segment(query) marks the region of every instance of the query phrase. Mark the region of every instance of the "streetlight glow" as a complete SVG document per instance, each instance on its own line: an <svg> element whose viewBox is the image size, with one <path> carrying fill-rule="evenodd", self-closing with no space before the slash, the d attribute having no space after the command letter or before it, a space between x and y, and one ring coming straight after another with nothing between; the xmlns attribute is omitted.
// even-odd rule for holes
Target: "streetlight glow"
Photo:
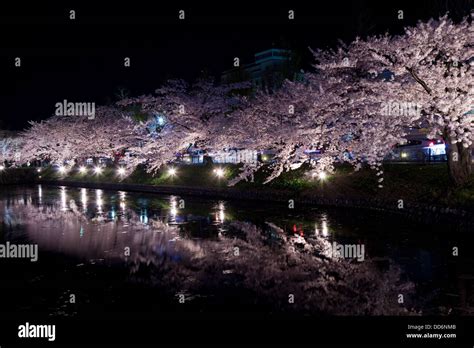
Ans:
<svg viewBox="0 0 474 348"><path fill-rule="evenodd" d="M325 180L327 178L327 174L324 172L320 172L318 175L319 179L321 180Z"/></svg>
<svg viewBox="0 0 474 348"><path fill-rule="evenodd" d="M217 168L215 171L216 176L219 177L219 178L224 176L224 170L221 168Z"/></svg>
<svg viewBox="0 0 474 348"><path fill-rule="evenodd" d="M118 174L121 176L125 175L125 168L121 167L118 169Z"/></svg>
<svg viewBox="0 0 474 348"><path fill-rule="evenodd" d="M5 166L1 165L0 166L0 171L3 171L5 168Z"/></svg>
<svg viewBox="0 0 474 348"><path fill-rule="evenodd" d="M83 174L85 173L87 169L85 168L87 167L82 166L79 168L79 172Z"/></svg>
<svg viewBox="0 0 474 348"><path fill-rule="evenodd" d="M63 166L59 166L58 170L59 170L60 173L64 174L66 172L66 168Z"/></svg>
<svg viewBox="0 0 474 348"><path fill-rule="evenodd" d="M97 166L96 168L95 166L94 172L97 174L101 174L102 172L102 168Z"/></svg>
<svg viewBox="0 0 474 348"><path fill-rule="evenodd" d="M175 168L171 168L168 170L168 174L171 176L175 176L177 172Z"/></svg>

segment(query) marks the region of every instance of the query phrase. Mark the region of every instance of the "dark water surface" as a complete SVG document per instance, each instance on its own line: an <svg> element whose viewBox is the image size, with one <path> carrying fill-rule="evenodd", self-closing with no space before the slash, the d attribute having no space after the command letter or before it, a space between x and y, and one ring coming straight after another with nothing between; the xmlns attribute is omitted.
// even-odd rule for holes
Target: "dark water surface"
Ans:
<svg viewBox="0 0 474 348"><path fill-rule="evenodd" d="M403 217L374 211L312 207L298 207L291 209L284 205L148 194L37 185L3 187L0 191L0 243L38 244L39 258L36 263L26 259L0 259L0 302L2 317L41 318L58 316L84 318L155 318L171 316L228 315L333 315L473 314L473 234L459 229L459 221L425 224L408 221ZM330 257L333 243L364 245L364 261ZM453 247L459 247L459 256L452 256Z"/></svg>

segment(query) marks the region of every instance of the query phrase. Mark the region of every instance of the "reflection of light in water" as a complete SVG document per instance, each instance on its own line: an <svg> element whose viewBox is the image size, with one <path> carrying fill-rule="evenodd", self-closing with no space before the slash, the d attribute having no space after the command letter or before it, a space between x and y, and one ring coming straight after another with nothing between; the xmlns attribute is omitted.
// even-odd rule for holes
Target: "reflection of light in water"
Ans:
<svg viewBox="0 0 474 348"><path fill-rule="evenodd" d="M177 197L175 196L171 196L170 199L170 212L169 210L170 216L170 222L174 222L176 221L176 217L178 213L177 204Z"/></svg>
<svg viewBox="0 0 474 348"><path fill-rule="evenodd" d="M215 213L215 224L218 230L218 237L220 238L225 230L224 226L225 214L225 207L224 202L219 202L215 207L214 205Z"/></svg>
<svg viewBox="0 0 474 348"><path fill-rule="evenodd" d="M39 204L42 204L42 186L40 185L38 185L38 192Z"/></svg>
<svg viewBox="0 0 474 348"><path fill-rule="evenodd" d="M314 232L315 230L315 235L319 235L319 231L317 223L315 223L314 227L315 225Z"/></svg>
<svg viewBox="0 0 474 348"><path fill-rule="evenodd" d="M113 207L112 206L111 211L110 215L111 213L111 218L114 219L115 219L116 215L115 209Z"/></svg>
<svg viewBox="0 0 474 348"><path fill-rule="evenodd" d="M225 214L223 210L219 212L219 217L222 224L224 222Z"/></svg>
<svg viewBox="0 0 474 348"><path fill-rule="evenodd" d="M321 221L322 227L322 235L323 237L327 237L329 233L328 228L326 217L325 214L322 219L322 223Z"/></svg>
<svg viewBox="0 0 474 348"><path fill-rule="evenodd" d="M66 189L63 185L61 188L61 209L64 210L62 211L67 210L67 202Z"/></svg>
<svg viewBox="0 0 474 348"><path fill-rule="evenodd" d="M223 223L224 223L225 215L225 207L223 202L219 202L218 206L218 210L216 213L216 222Z"/></svg>
<svg viewBox="0 0 474 348"><path fill-rule="evenodd" d="M122 211L122 215L125 215L126 209L126 200L125 202L126 196L126 192L122 191L119 191L120 202L119 204Z"/></svg>
<svg viewBox="0 0 474 348"><path fill-rule="evenodd" d="M96 203L99 214L100 213L102 212L102 207L103 203L102 196L102 190L98 189L96 191Z"/></svg>
<svg viewBox="0 0 474 348"><path fill-rule="evenodd" d="M84 229L82 225L81 224L80 231L80 238L82 238L84 234Z"/></svg>
<svg viewBox="0 0 474 348"><path fill-rule="evenodd" d="M140 212L140 216L139 218L140 222L144 224L148 224L148 222L147 209L142 209Z"/></svg>
<svg viewBox="0 0 474 348"><path fill-rule="evenodd" d="M87 209L87 189L83 188L81 190L81 201L83 208L84 211L88 210Z"/></svg>

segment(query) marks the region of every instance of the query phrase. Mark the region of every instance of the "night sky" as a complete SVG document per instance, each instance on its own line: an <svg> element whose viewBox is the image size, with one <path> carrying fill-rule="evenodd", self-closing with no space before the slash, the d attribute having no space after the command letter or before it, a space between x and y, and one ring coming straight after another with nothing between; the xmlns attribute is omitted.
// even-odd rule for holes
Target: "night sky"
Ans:
<svg viewBox="0 0 474 348"><path fill-rule="evenodd" d="M13 7L2 2L0 6L0 129L19 130L25 128L28 120L43 120L54 113L54 104L63 100L106 104L114 101L119 88L126 88L131 96L152 92L168 78L181 78L191 81L203 74L219 77L222 71L232 68L233 57L240 57L242 63L252 63L254 53L270 48L289 48L303 56L303 70L311 70L311 59L308 47L334 47L339 39L350 41L358 35L379 34L384 32L399 33L403 27L441 14L448 10L457 18L468 13L474 0L370 1L335 1L306 1L299 4L292 1L282 4L272 1L260 2L222 1L217 4L205 5L173 1L164 6L158 1L141 2L131 1L126 5L110 2L99 5L67 4L32 4L23 2ZM295 21L287 21L288 9L295 9ZM186 10L186 21L178 20L178 9ZM14 60L17 56L22 58L22 68L14 68ZM131 57L131 68L123 67L123 57ZM69 9L76 9L76 20L69 20ZM404 20L397 20L397 10L404 10Z"/></svg>

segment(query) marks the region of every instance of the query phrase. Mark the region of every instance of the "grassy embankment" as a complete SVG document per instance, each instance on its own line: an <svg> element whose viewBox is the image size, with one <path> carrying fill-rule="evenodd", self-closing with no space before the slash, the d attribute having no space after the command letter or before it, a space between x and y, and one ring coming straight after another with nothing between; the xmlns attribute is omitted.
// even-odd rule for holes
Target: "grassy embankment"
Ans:
<svg viewBox="0 0 474 348"><path fill-rule="evenodd" d="M336 198L375 198L383 200L394 200L403 199L410 202L444 205L455 207L465 207L474 210L474 176L468 184L459 188L453 188L449 183L446 164L420 165L384 164L383 188L379 188L378 178L371 169L363 169L357 172L346 166L339 167L334 174L330 175L323 181L309 177L306 173L308 168L301 168L297 170L285 173L270 183L263 185L266 172L265 168L256 173L254 182L241 182L234 187L238 189L258 188L264 190L289 190L301 193ZM177 172L175 176L170 176L166 168L154 175L147 173L142 169L138 169L131 175L123 179L118 176L116 170L112 168L105 168L101 175L92 174L91 169L88 174L81 174L73 170L66 175L59 175L53 168L44 169L38 175L47 180L67 180L80 182L141 184L152 185L173 185L206 188L224 188L228 179L240 172L237 165L213 165L191 166L175 166ZM213 171L218 167L225 169L225 177L219 179Z"/></svg>

